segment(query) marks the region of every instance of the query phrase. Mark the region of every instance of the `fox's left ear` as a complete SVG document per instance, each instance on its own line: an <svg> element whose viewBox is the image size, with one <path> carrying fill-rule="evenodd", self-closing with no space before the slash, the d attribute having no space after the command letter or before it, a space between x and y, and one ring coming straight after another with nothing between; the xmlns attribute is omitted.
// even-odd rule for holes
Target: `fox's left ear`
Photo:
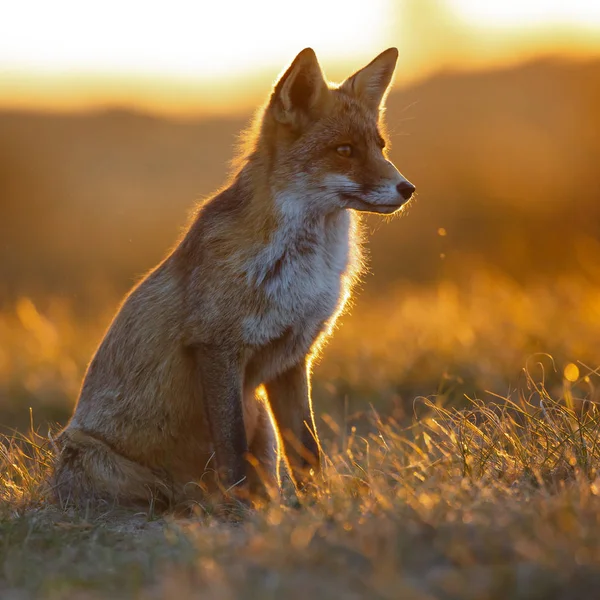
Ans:
<svg viewBox="0 0 600 600"><path fill-rule="evenodd" d="M357 97L366 104L373 110L378 110L383 101L392 79L398 56L398 50L395 48L389 48L379 55L370 63L350 77L342 84L341 88Z"/></svg>

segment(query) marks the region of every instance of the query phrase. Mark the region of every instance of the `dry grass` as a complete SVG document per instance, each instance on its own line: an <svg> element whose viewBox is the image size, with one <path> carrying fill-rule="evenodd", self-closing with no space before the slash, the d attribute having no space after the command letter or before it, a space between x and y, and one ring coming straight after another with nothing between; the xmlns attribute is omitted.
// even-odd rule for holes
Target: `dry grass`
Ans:
<svg viewBox="0 0 600 600"><path fill-rule="evenodd" d="M202 514L190 519L152 518L148 514L126 515L108 510L105 514L82 514L46 506L40 486L50 455L36 435L6 439L1 462L0 524L3 597L86 598L124 596L143 598L334 598L588 598L600 584L599 449L600 411L596 405L572 398L572 384L566 380L564 397L555 399L531 379L530 398L508 398L495 404L472 403L468 409L450 410L430 405L428 414L406 428L372 414L370 434L359 436L355 429L341 431L328 419L336 433L328 447L324 471L315 481L300 508L280 504L258 507L241 524L231 525Z"/></svg>
<svg viewBox="0 0 600 600"><path fill-rule="evenodd" d="M361 294L327 346L315 374L316 404L339 420L356 411L366 410L371 404L388 414L391 405L411 418L414 397L434 395L445 402L461 402L464 395L483 396L488 390L503 396L527 383L523 377L523 365L537 372L536 362L544 364L546 385L555 396L561 390L563 369L574 360L592 366L599 364L597 348L600 337L600 286L575 275L523 287L503 275L472 269L468 283L444 281L428 286L405 285L379 296ZM72 409L86 365L118 305L118 298L103 297L96 306L89 306L86 315L77 314L65 299L49 298L35 304L28 298L21 298L10 309L0 312L0 424L28 428L30 406L38 422L65 421ZM554 362L540 357L544 352L554 357Z"/></svg>
<svg viewBox="0 0 600 600"><path fill-rule="evenodd" d="M546 370L546 386L560 388L563 369L575 359L589 365L598 365L598 341L600 337L600 287L581 277L568 276L521 286L506 276L481 269L471 271L468 281L459 282L444 281L428 286L406 285L376 298L360 296L356 306L332 339L317 375L330 385L338 386L341 392L364 396L390 398L396 396L411 406L415 396L434 394L453 401L465 394L472 396L489 390L504 395L516 387L526 385L523 373L524 364L536 371L535 362L542 362ZM551 354L555 362L539 358L545 353Z"/></svg>
<svg viewBox="0 0 600 600"><path fill-rule="evenodd" d="M326 464L299 507L290 502L260 506L235 526L200 512L191 519L107 510L104 514L77 512L46 505L43 481L52 459L52 444L32 431L7 435L0 446L0 598L92 598L105 597L235 599L304 598L375 599L573 599L594 597L600 584L600 409L596 403L598 375L591 367L600 330L600 291L579 280L524 290L506 280L478 277L468 289L444 285L428 290L410 290L379 301L370 313L359 307L331 344L318 371L321 398L364 397L362 418L322 415L320 430L326 441ZM0 357L0 397L34 405L34 415L75 395L84 364L102 328L76 327L72 315L57 304L42 311L23 299L15 310L0 317L1 339L8 340ZM470 380L475 393L457 403L457 382ZM402 403L403 394L431 386L440 392L426 397L415 393ZM374 398L383 416L367 405ZM542 349L553 353L556 358L534 353ZM485 403L477 390L489 390Z"/></svg>

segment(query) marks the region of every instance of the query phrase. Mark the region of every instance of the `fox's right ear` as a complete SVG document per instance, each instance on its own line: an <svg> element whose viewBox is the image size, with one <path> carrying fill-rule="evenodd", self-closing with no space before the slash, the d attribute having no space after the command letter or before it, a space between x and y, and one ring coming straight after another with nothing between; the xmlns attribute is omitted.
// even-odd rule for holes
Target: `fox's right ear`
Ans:
<svg viewBox="0 0 600 600"><path fill-rule="evenodd" d="M315 53L312 48L306 48L299 53L291 65L276 84L270 101L269 108L276 120L281 123L294 126L300 125L314 114L321 101L329 91Z"/></svg>

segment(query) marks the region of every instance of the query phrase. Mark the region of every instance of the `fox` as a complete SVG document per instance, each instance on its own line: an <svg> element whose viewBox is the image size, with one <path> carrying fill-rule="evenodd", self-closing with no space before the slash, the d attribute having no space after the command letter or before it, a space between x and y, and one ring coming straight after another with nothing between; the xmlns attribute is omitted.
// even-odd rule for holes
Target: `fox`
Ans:
<svg viewBox="0 0 600 600"><path fill-rule="evenodd" d="M245 152L225 188L199 204L187 230L162 262L147 274L125 298L88 365L73 413L65 428L55 438L57 453L51 480L53 493L60 502L75 504L110 502L121 505L173 507L211 497L245 503L262 489L281 489L280 467L287 472L296 490L302 490L318 473L323 459L311 397L312 364L329 336L364 268L360 222L362 212L386 215L402 211L416 190L388 159L383 118L384 102L393 78L399 51L390 47L339 85L327 81L313 49L303 49L277 80L256 119Z"/></svg>

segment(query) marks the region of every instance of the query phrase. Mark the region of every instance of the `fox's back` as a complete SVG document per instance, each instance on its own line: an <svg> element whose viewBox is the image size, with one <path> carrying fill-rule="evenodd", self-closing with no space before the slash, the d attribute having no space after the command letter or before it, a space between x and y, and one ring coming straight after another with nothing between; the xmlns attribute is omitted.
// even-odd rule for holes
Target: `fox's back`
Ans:
<svg viewBox="0 0 600 600"><path fill-rule="evenodd" d="M206 436L202 436L203 420L194 378L193 365L182 341L183 302L180 287L169 265L163 265L145 279L129 296L121 307L92 360L86 373L77 406L69 427L93 433L129 458L151 466L164 462L164 457L172 452L176 433L180 441L196 446L196 451L205 449ZM189 430L191 440L185 439Z"/></svg>

